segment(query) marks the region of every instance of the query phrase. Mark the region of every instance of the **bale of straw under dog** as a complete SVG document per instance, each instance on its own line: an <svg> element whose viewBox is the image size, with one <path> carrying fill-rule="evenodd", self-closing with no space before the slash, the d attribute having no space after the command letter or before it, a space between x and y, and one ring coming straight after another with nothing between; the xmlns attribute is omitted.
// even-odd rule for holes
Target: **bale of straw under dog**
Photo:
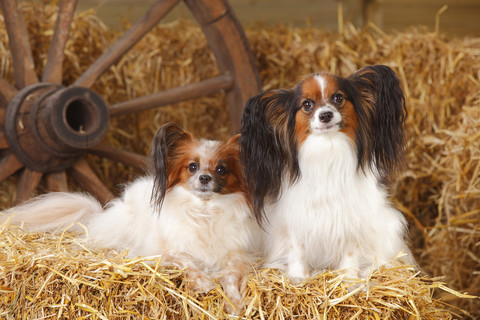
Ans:
<svg viewBox="0 0 480 320"><path fill-rule="evenodd" d="M224 311L224 306L229 303L220 286L208 293L188 292L182 270L162 266L159 257L126 258L126 252L90 249L84 246L85 237L66 232L58 234L44 233L27 233L19 228L5 224L1 226L0 241L3 248L0 254L0 318L15 319L22 318L27 319L52 317L67 319L81 318L106 319L118 318L133 319L222 319L230 317ZM409 266L400 265L390 268L381 268L364 281L345 282L343 273L336 271L325 271L298 285L293 285L278 271L266 269L253 271L248 283L244 310L239 311L241 317L249 319L288 319L296 317L306 319L451 319L452 313L446 310L444 304L431 297L435 288L449 289L437 280L421 276Z"/></svg>
<svg viewBox="0 0 480 320"><path fill-rule="evenodd" d="M391 188L394 203L409 218L412 246L422 269L435 276L445 276L448 284L457 289L480 295L480 214L480 112L480 38L450 39L423 28L411 28L403 32L388 34L371 25L362 31L347 25L343 34L330 33L314 28L297 28L280 26L258 28L247 33L260 68L261 76L265 88L288 87L294 85L302 75L320 70L347 75L367 64L387 64L395 70L403 85L408 113L405 129L409 138L405 164L396 185ZM480 316L480 303L475 300L465 300L450 296L443 296L447 301Z"/></svg>
<svg viewBox="0 0 480 320"><path fill-rule="evenodd" d="M444 276L448 286L480 296L479 274L480 266L480 194L479 190L480 172L479 158L480 142L478 131L480 123L480 38L449 39L425 29L413 28L402 32L386 34L374 26L359 30L347 25L342 35L308 27L298 28L283 25L246 27L246 33L259 68L264 89L293 86L304 74L324 70L345 76L368 64L387 64L397 72L405 91L408 114L406 128L409 142L405 165L397 183L392 189L392 200L409 219L413 249L422 269L433 276ZM217 75L214 59L198 26L185 20L158 26L114 66L97 80L93 88L109 103L118 102ZM181 124L196 135L212 138L226 138L230 132L223 93L191 101L133 115L115 118L107 138L112 145L128 150L146 154L154 132L163 122L172 121ZM71 37L67 44L64 71L65 85L72 83L103 51L122 32L108 29L89 11L77 15L72 26ZM21 2L28 24L37 72L41 73L46 58L55 20L56 6L40 6ZM101 180L114 189L140 173L120 164L96 157L88 157ZM13 83L12 66L5 28L0 28L0 76ZM480 307L477 299L466 299L439 293L444 301L467 310L474 315L480 315ZM2 207L11 206L15 190L15 176L1 183L0 194ZM289 310L279 302L280 310Z"/></svg>

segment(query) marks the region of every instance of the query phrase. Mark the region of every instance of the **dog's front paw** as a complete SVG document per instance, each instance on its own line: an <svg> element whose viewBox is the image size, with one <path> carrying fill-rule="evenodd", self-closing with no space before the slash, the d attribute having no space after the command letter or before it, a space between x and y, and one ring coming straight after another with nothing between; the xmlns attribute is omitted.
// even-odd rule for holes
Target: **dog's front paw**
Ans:
<svg viewBox="0 0 480 320"><path fill-rule="evenodd" d="M216 287L216 283L201 271L193 268L186 269L186 281L187 281L186 285L189 290L195 292L200 292L205 293L210 291Z"/></svg>
<svg viewBox="0 0 480 320"><path fill-rule="evenodd" d="M306 279L310 276L303 266L298 266L296 267L289 267L289 268L286 275L292 284L298 284Z"/></svg>
<svg viewBox="0 0 480 320"><path fill-rule="evenodd" d="M241 313L245 306L244 299L245 294L246 290L246 279L243 275L235 274L230 274L225 276L220 279L224 291L231 303L226 302L225 308L228 313L237 315Z"/></svg>
<svg viewBox="0 0 480 320"><path fill-rule="evenodd" d="M306 275L297 275L287 274L287 278L291 281L289 282L295 285L298 284L302 282L310 276Z"/></svg>

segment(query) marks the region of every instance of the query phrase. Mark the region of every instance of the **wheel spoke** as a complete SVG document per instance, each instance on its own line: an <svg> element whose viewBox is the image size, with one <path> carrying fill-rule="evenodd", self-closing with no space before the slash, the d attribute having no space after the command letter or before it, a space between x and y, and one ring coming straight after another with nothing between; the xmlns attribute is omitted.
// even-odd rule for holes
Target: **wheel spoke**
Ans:
<svg viewBox="0 0 480 320"><path fill-rule="evenodd" d="M19 91L4 79L2 78L0 78L0 93L6 101L11 101L17 93ZM1 122L3 123L4 121L2 120Z"/></svg>
<svg viewBox="0 0 480 320"><path fill-rule="evenodd" d="M149 161L147 156L145 156L135 153L117 149L105 143L101 143L88 151L99 156L113 160L138 169L145 169L148 165Z"/></svg>
<svg viewBox="0 0 480 320"><path fill-rule="evenodd" d="M90 87L101 74L117 61L165 16L180 0L164 0L162 1L158 1L128 30L106 51L101 56L75 81L73 85L77 86Z"/></svg>
<svg viewBox="0 0 480 320"><path fill-rule="evenodd" d="M67 176L65 171L58 171L60 172L56 172L48 174L47 174L46 178L47 182L47 187L49 191L56 192L67 192L68 190Z"/></svg>
<svg viewBox="0 0 480 320"><path fill-rule="evenodd" d="M9 145L4 132L0 132L0 149L5 149L9 148Z"/></svg>
<svg viewBox="0 0 480 320"><path fill-rule="evenodd" d="M5 21L5 25L7 30L14 71L15 85L19 89L38 82L38 78L35 72L34 63L28 37L27 27L22 13L17 8L17 0L2 0L0 3L3 13Z"/></svg>
<svg viewBox="0 0 480 320"><path fill-rule="evenodd" d="M101 202L105 203L113 199L113 195L100 180L96 174L92 170L89 166L85 159L80 159L71 169L71 173L75 180L84 186L88 191L97 196L97 197Z"/></svg>
<svg viewBox="0 0 480 320"><path fill-rule="evenodd" d="M72 22L77 0L61 0L59 6L57 19L53 36L51 41L46 64L42 76L42 81L58 84L61 84L62 78L62 66L64 58L64 50L68 38L71 22Z"/></svg>
<svg viewBox="0 0 480 320"><path fill-rule="evenodd" d="M146 96L119 103L109 107L110 115L113 116L121 115L150 109L161 106L200 97L204 96L223 90L228 90L234 86L233 78L227 73L223 75L196 83L170 89Z"/></svg>
<svg viewBox="0 0 480 320"><path fill-rule="evenodd" d="M21 164L17 158L12 154L7 154L0 162L0 181L2 181L13 174L24 166Z"/></svg>
<svg viewBox="0 0 480 320"><path fill-rule="evenodd" d="M5 124L6 114L6 112L9 102L14 98L18 91L9 83L4 79L0 77L0 122L1 124ZM3 143L4 136L0 138L0 144L3 145L2 142ZM0 149L5 148L2 146L0 146Z"/></svg>
<svg viewBox="0 0 480 320"><path fill-rule="evenodd" d="M27 166L21 174L19 179L17 183L16 196L16 201L15 199L16 204L20 203L34 196L34 192L41 180L43 173L31 170Z"/></svg>
<svg viewBox="0 0 480 320"><path fill-rule="evenodd" d="M240 123L244 105L247 99L255 95L261 91L261 84L257 69L256 69L254 56L251 52L241 26L235 17L230 6L226 0L205 0L201 1L193 0L183 0L195 18L200 24L208 42L210 48L215 56L217 64L221 73L230 72L234 77L235 81L235 85L233 89L226 92L226 99L228 107L231 128L233 133L238 133L240 130Z"/></svg>

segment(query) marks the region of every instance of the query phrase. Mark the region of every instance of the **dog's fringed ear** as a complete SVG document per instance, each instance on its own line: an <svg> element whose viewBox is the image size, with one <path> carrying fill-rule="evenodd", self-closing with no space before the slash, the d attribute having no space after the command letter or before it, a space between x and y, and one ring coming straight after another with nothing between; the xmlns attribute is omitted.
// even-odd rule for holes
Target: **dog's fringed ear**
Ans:
<svg viewBox="0 0 480 320"><path fill-rule="evenodd" d="M366 115L369 135L366 139L368 140L365 157L369 165L374 165L379 174L382 182L386 183L396 171L403 160L405 144L405 140L404 125L407 113L405 104L405 100L400 83L394 71L389 67L382 65L366 66L350 77L354 82L355 87L360 91L362 103L362 108Z"/></svg>
<svg viewBox="0 0 480 320"><path fill-rule="evenodd" d="M226 141L228 142L225 142L226 145L239 147L240 134L236 134L229 138L230 139Z"/></svg>
<svg viewBox="0 0 480 320"><path fill-rule="evenodd" d="M294 92L286 90L276 90L263 93L249 99L244 108L242 119L240 144L241 148L241 158L244 168L246 185L251 197L254 214L260 226L264 218L264 209L267 199L277 199L283 179L287 173L292 181L296 179L299 173L294 134L295 116L296 109L293 105L294 101Z"/></svg>
<svg viewBox="0 0 480 320"><path fill-rule="evenodd" d="M185 150L179 146L185 145L185 142L193 140L193 136L189 132L185 131L179 126L173 123L167 123L160 128L155 135L151 145L151 156L153 161L154 177L154 184L152 192L152 201L155 207L160 211L167 190L177 183L171 178L179 175L177 174L170 172L174 169L173 162L181 156L182 156Z"/></svg>

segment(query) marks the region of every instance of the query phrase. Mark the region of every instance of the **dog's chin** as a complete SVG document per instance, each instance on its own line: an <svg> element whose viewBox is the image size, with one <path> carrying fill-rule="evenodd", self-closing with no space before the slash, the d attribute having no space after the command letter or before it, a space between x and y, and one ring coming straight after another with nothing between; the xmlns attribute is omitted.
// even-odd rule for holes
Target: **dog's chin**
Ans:
<svg viewBox="0 0 480 320"><path fill-rule="evenodd" d="M209 188L198 188L194 190L193 191L192 193L200 199L204 201L206 201L210 200L214 197L216 193Z"/></svg>
<svg viewBox="0 0 480 320"><path fill-rule="evenodd" d="M342 126L341 127L341 123L337 123L335 124L331 124L320 126L316 126L312 128L312 133L320 135L330 133L334 133L340 130Z"/></svg>

